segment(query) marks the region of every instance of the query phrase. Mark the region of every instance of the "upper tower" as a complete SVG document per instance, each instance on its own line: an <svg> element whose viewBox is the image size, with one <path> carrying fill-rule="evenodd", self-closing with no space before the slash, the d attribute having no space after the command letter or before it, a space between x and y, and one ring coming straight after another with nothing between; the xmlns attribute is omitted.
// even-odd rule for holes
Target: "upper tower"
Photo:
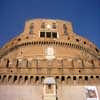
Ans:
<svg viewBox="0 0 100 100"><path fill-rule="evenodd" d="M72 25L71 22L64 21L60 20L44 19L36 19L34 20L30 20L26 22L25 26L24 33L33 34L37 36L38 37L53 38L59 38L59 37L64 35L68 35L69 32L69 34L73 33ZM42 32L55 32L53 33L40 33Z"/></svg>

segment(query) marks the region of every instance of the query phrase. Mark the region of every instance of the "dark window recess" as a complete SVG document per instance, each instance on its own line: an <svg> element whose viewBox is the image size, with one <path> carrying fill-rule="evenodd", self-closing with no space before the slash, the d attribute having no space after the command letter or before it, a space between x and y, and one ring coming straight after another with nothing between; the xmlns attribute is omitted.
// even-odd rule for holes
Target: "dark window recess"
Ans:
<svg viewBox="0 0 100 100"><path fill-rule="evenodd" d="M17 76L14 76L14 83L17 79Z"/></svg>
<svg viewBox="0 0 100 100"><path fill-rule="evenodd" d="M56 23L53 23L52 26L53 29L56 29Z"/></svg>
<svg viewBox="0 0 100 100"><path fill-rule="evenodd" d="M81 71L82 70L79 70L79 74Z"/></svg>
<svg viewBox="0 0 100 100"><path fill-rule="evenodd" d="M37 75L35 81L38 81L39 79L39 77Z"/></svg>
<svg viewBox="0 0 100 100"><path fill-rule="evenodd" d="M6 75L3 76L3 82L6 78Z"/></svg>
<svg viewBox="0 0 100 100"><path fill-rule="evenodd" d="M45 32L40 32L40 37L45 37Z"/></svg>
<svg viewBox="0 0 100 100"><path fill-rule="evenodd" d="M18 42L19 41L22 39L18 38Z"/></svg>
<svg viewBox="0 0 100 100"><path fill-rule="evenodd" d="M46 32L46 36L47 38L51 38L51 32Z"/></svg>
<svg viewBox="0 0 100 100"><path fill-rule="evenodd" d="M79 39L76 39L77 42L79 42Z"/></svg>
<svg viewBox="0 0 100 100"><path fill-rule="evenodd" d="M65 77L63 75L61 78L61 81L64 81L65 79Z"/></svg>
<svg viewBox="0 0 100 100"><path fill-rule="evenodd" d="M42 75L41 80L45 79L44 75L43 77Z"/></svg>
<svg viewBox="0 0 100 100"><path fill-rule="evenodd" d="M9 63L10 63L9 59L7 59L6 67L9 67Z"/></svg>
<svg viewBox="0 0 100 100"><path fill-rule="evenodd" d="M99 78L99 76L96 76L96 78Z"/></svg>
<svg viewBox="0 0 100 100"><path fill-rule="evenodd" d="M89 77L92 78L93 78L93 76Z"/></svg>
<svg viewBox="0 0 100 100"><path fill-rule="evenodd" d="M76 76L73 76L73 80L76 80Z"/></svg>
<svg viewBox="0 0 100 100"><path fill-rule="evenodd" d="M71 79L70 75L69 77L68 75L67 79Z"/></svg>
<svg viewBox="0 0 100 100"><path fill-rule="evenodd" d="M85 40L84 43L85 44L86 44Z"/></svg>
<svg viewBox="0 0 100 100"><path fill-rule="evenodd" d="M67 28L66 24L63 24L63 26L64 34L67 35Z"/></svg>
<svg viewBox="0 0 100 100"><path fill-rule="evenodd" d="M57 38L57 33L56 32L52 32L52 38Z"/></svg>
<svg viewBox="0 0 100 100"><path fill-rule="evenodd" d="M33 76L31 76L30 79L31 81L33 78Z"/></svg>
<svg viewBox="0 0 100 100"><path fill-rule="evenodd" d="M34 24L32 23L31 22L30 29L29 33L32 34L33 32Z"/></svg>
<svg viewBox="0 0 100 100"><path fill-rule="evenodd" d="M20 76L19 79L20 81L22 78L22 76Z"/></svg>
<svg viewBox="0 0 100 100"><path fill-rule="evenodd" d="M95 63L93 62L95 61L91 60L92 65Z"/></svg>
<svg viewBox="0 0 100 100"><path fill-rule="evenodd" d="M85 76L85 80L88 80L88 76Z"/></svg>
<svg viewBox="0 0 100 100"><path fill-rule="evenodd" d="M79 76L79 79L82 79L82 76Z"/></svg>
<svg viewBox="0 0 100 100"><path fill-rule="evenodd" d="M56 79L59 79L59 76L56 76Z"/></svg>
<svg viewBox="0 0 100 100"><path fill-rule="evenodd" d="M95 49L98 54L99 51L96 47Z"/></svg>
<svg viewBox="0 0 100 100"><path fill-rule="evenodd" d="M25 76L25 81L28 80L28 76Z"/></svg>

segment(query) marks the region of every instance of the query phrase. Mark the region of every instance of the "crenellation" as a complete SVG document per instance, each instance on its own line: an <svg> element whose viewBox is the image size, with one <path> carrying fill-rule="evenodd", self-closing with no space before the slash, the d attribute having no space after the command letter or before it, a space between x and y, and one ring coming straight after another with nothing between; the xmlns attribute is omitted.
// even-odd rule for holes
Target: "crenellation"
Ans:
<svg viewBox="0 0 100 100"><path fill-rule="evenodd" d="M99 85L100 79L100 75L87 75L89 76L85 75L80 75L82 76L78 75L74 75L70 76L71 75L67 76L69 75L65 76L64 75L62 76L51 76L56 78L55 79L58 85L59 84L63 84L63 83L68 85L72 84L75 85L95 85L95 81L96 82L98 82L96 84ZM49 77L47 76L31 76L27 75L29 76L25 75L16 75L18 76L14 75L6 75L8 76L4 75L0 75L0 85L2 82L2 85L8 85L6 84L12 85L16 84L23 85L29 85L27 84L31 85L31 84L35 85L35 83L40 84L41 84L46 77ZM74 82L78 83L76 84L72 83ZM85 81L85 84L84 83Z"/></svg>

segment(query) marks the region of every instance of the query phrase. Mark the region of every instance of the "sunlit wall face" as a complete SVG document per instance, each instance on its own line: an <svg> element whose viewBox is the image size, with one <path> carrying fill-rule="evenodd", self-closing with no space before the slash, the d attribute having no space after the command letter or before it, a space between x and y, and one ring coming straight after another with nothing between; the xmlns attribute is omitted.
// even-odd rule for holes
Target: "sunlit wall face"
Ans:
<svg viewBox="0 0 100 100"><path fill-rule="evenodd" d="M67 86L63 84L63 86L59 85L57 92L59 100L100 100L99 98L100 94L100 86L80 86L78 85L74 86L76 85L71 85Z"/></svg>
<svg viewBox="0 0 100 100"><path fill-rule="evenodd" d="M0 100L33 100L33 97L36 100L42 100L44 87L43 85L36 85L30 86L26 85L20 86L16 85L10 86L6 86L6 85L4 86L0 86ZM100 100L99 97L100 92L99 90L100 86L95 87L97 86L69 86L58 84L57 87L57 94L58 100ZM98 93L97 91L98 89Z"/></svg>

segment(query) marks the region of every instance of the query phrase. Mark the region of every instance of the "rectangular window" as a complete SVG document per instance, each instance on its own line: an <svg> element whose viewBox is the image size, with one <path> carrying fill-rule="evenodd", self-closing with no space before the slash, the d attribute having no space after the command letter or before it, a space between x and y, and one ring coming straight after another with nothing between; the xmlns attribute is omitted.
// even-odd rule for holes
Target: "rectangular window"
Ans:
<svg viewBox="0 0 100 100"><path fill-rule="evenodd" d="M51 38L51 32L46 32L46 36L47 38Z"/></svg>
<svg viewBox="0 0 100 100"><path fill-rule="evenodd" d="M57 38L57 32L52 32L52 38Z"/></svg>
<svg viewBox="0 0 100 100"><path fill-rule="evenodd" d="M45 32L40 32L40 37L45 37Z"/></svg>

